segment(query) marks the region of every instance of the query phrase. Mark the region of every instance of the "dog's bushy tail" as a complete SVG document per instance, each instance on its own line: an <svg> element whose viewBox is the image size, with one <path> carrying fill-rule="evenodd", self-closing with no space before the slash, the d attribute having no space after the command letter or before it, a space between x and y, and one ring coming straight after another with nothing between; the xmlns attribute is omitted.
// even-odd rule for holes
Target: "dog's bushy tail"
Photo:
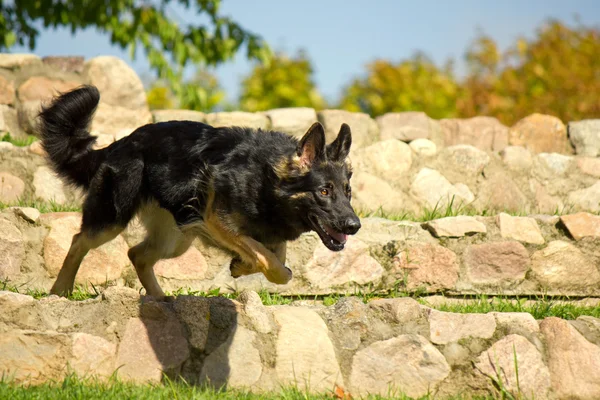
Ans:
<svg viewBox="0 0 600 400"><path fill-rule="evenodd" d="M96 137L90 135L89 128L93 115L99 102L100 96L98 89L93 86L82 86L72 91L65 93L54 99L48 107L44 107L39 115L40 119L38 130L42 145L55 172L69 183L87 189L93 177L104 158L104 151L94 150L92 147L96 141Z"/></svg>

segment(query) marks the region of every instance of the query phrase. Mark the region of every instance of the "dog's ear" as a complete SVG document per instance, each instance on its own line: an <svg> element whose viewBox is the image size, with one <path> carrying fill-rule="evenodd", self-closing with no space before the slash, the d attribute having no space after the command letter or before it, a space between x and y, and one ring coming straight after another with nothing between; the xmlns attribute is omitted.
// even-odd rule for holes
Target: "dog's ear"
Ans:
<svg viewBox="0 0 600 400"><path fill-rule="evenodd" d="M325 160L326 155L325 140L325 135L323 126L319 122L315 122L308 130L299 142L297 149L297 154L300 159L300 164L304 166L310 166L317 160Z"/></svg>
<svg viewBox="0 0 600 400"><path fill-rule="evenodd" d="M337 137L332 143L327 146L327 154L328 158L332 161L342 161L348 156L352 142L351 131L350 126L344 123L341 126L341 127Z"/></svg>

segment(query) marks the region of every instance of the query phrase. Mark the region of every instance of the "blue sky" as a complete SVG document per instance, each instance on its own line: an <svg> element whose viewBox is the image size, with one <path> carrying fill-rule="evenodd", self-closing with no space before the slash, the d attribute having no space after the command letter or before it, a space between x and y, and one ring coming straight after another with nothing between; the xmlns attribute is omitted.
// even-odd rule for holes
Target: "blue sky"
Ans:
<svg viewBox="0 0 600 400"><path fill-rule="evenodd" d="M453 0L419 0L413 1L393 0L222 0L222 13L230 16L245 28L263 36L274 49L294 53L301 48L306 50L315 68L315 80L322 93L330 100L336 100L343 86L353 78L364 73L366 64L375 59L382 58L397 61L409 57L417 50L423 51L439 64L451 57L458 61L456 65L459 74L464 71L463 54L479 28L494 38L503 49L521 35L531 37L542 22L549 18L556 18L572 24L576 14L583 24L600 26L600 0ZM125 59L139 74L148 73L149 69L142 51L134 61L130 59L128 53L110 45L109 38L89 29L73 36L65 29L42 31L34 52L40 56L55 55L81 55L88 58L100 55L115 55ZM249 72L252 66L241 53L235 60L215 70L230 99L237 96L242 77ZM176 16L192 23L195 16L175 8ZM25 48L14 48L14 52L29 51Z"/></svg>

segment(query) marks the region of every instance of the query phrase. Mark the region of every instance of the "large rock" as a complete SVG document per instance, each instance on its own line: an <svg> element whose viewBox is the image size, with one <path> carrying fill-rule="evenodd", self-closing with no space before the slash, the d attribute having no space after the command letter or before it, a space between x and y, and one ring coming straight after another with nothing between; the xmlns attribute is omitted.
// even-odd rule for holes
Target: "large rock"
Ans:
<svg viewBox="0 0 600 400"><path fill-rule="evenodd" d="M123 237L119 235L111 241L89 252L82 263L76 278L76 283L83 284L100 284L120 278L125 268L129 263L127 255L128 247ZM51 213L42 215L42 223L48 226L50 230L44 241L44 250L43 254L46 268L51 277L56 277L61 267L70 247L73 235L79 232L82 217L77 213Z"/></svg>
<svg viewBox="0 0 600 400"><path fill-rule="evenodd" d="M35 189L35 196L46 201L53 201L59 204L63 204L67 202L67 197L65 191L65 185L49 167L45 166L41 166L36 169L33 178L33 185Z"/></svg>
<svg viewBox="0 0 600 400"><path fill-rule="evenodd" d="M260 333L271 333L272 328L268 312L265 306L264 306L260 297L255 291L244 291L238 296L238 300L243 306L243 312L250 322L250 323L254 330Z"/></svg>
<svg viewBox="0 0 600 400"><path fill-rule="evenodd" d="M548 355L548 365L550 372L552 389L556 398L567 399L594 400L600 398L600 347L594 345L589 342L572 326L568 322L554 317L543 320L540 324L540 328L546 343L546 347Z"/></svg>
<svg viewBox="0 0 600 400"><path fill-rule="evenodd" d="M580 213L562 216L560 218L561 221L571 235L576 240L584 239L585 237L600 238L600 216L594 215L584 212L580 212Z"/></svg>
<svg viewBox="0 0 600 400"><path fill-rule="evenodd" d="M0 218L0 281L11 280L19 277L21 271L20 269L25 257L25 239L19 229L12 223L4 218Z"/></svg>
<svg viewBox="0 0 600 400"><path fill-rule="evenodd" d="M492 312L496 320L498 329L508 334L518 334L528 336L532 334L537 334L539 331L539 325L533 316L533 315L527 312Z"/></svg>
<svg viewBox="0 0 600 400"><path fill-rule="evenodd" d="M85 333L74 333L72 336L72 355L69 364L73 371L80 376L91 376L109 378L116 370L115 362L117 346L103 338Z"/></svg>
<svg viewBox="0 0 600 400"><path fill-rule="evenodd" d="M520 146L506 146L500 153L502 160L507 167L511 170L519 172L527 171L531 168L533 164L533 160L532 155L530 151L524 147Z"/></svg>
<svg viewBox="0 0 600 400"><path fill-rule="evenodd" d="M357 352L352 361L352 370L350 378L352 393L361 396L373 395L388 396L392 393L404 394L415 398L419 398L435 391L437 387L450 373L450 367L442 354L422 336L413 334L407 334L382 341L376 342Z"/></svg>
<svg viewBox="0 0 600 400"><path fill-rule="evenodd" d="M587 188L573 191L568 194L567 200L569 204L573 205L575 209L579 210L595 212L600 212L600 180L593 185Z"/></svg>
<svg viewBox="0 0 600 400"><path fill-rule="evenodd" d="M24 53L2 53L0 56L0 68L11 69L17 69L22 67L26 65L37 64L41 64L41 59L37 55Z"/></svg>
<svg viewBox="0 0 600 400"><path fill-rule="evenodd" d="M405 249L398 253L394 258L393 263L393 267L390 273L398 279L405 282L406 288L410 290L423 289L434 292L447 289L454 289L458 279L459 265L458 259L455 253L448 249L438 245L427 243L408 241Z"/></svg>
<svg viewBox="0 0 600 400"><path fill-rule="evenodd" d="M548 399L550 387L550 375L548 367L545 365L540 351L523 336L512 334L501 339L478 357L475 366L479 371L517 398L523 397L534 399Z"/></svg>
<svg viewBox="0 0 600 400"><path fill-rule="evenodd" d="M361 113L356 113L340 110L324 110L317 113L318 121L324 125L326 137L328 143L335 139L339 132L341 126L344 122L350 126L352 133L352 150L365 147L379 140L379 130L376 123L369 115Z"/></svg>
<svg viewBox="0 0 600 400"><path fill-rule="evenodd" d="M263 369L259 351L252 345L256 338L256 333L249 330L239 324L228 340L207 356L202 367L200 374L200 380L208 382L213 386L219 388L226 384L232 388L250 388L260 379Z"/></svg>
<svg viewBox="0 0 600 400"><path fill-rule="evenodd" d="M343 381L333 345L329 337L327 326L316 312L302 307L293 307L287 308L279 307L274 309L273 313L275 320L279 327L279 332L276 347L276 358L275 369L277 377L279 383L285 386L293 385L303 389L308 389L312 391L323 392L332 390L336 383L343 386Z"/></svg>
<svg viewBox="0 0 600 400"><path fill-rule="evenodd" d="M84 70L84 62L85 60L83 56L47 56L42 58L43 64L48 66L53 69L65 72L81 74Z"/></svg>
<svg viewBox="0 0 600 400"><path fill-rule="evenodd" d="M9 80L2 76L0 76L0 104L7 105L12 105L15 100L15 89L12 81Z"/></svg>
<svg viewBox="0 0 600 400"><path fill-rule="evenodd" d="M509 145L522 146L535 153L553 153L572 154L573 150L568 138L566 128L562 121L554 116L539 114L535 113L522 119L509 129Z"/></svg>
<svg viewBox="0 0 600 400"><path fill-rule="evenodd" d="M17 112L15 109L6 105L0 104L0 136L4 133L10 133L11 137L16 138L24 137L25 133L21 127L19 123Z"/></svg>
<svg viewBox="0 0 600 400"><path fill-rule="evenodd" d="M25 183L19 178L7 172L0 172L0 202L7 203L13 203L22 197L25 189Z"/></svg>
<svg viewBox="0 0 600 400"><path fill-rule="evenodd" d="M464 253L464 261L469 281L476 285L487 285L497 287L508 287L523 281L530 265L529 254L523 245L517 242L494 242L492 243L476 244L468 246Z"/></svg>
<svg viewBox="0 0 600 400"><path fill-rule="evenodd" d="M460 314L444 312L431 309L429 310L429 320L431 341L436 344L446 344L469 338L489 339L493 336L496 329L496 322L494 316L490 314Z"/></svg>
<svg viewBox="0 0 600 400"><path fill-rule="evenodd" d="M462 203L463 204L472 202L475 198L472 192L464 185L459 184L453 185L441 174L438 171L427 168L422 168L413 179L410 189L410 193L423 204L431 208L439 207L444 207L452 202L457 205Z"/></svg>
<svg viewBox="0 0 600 400"><path fill-rule="evenodd" d="M163 372L172 373L177 373L183 363L189 356L189 349L184 329L176 319L172 318L165 320L130 318L126 326L117 354L118 376L123 379L139 382L162 382Z"/></svg>
<svg viewBox="0 0 600 400"><path fill-rule="evenodd" d="M529 201L527 197L513 178L507 173L503 171L487 173L486 178L479 187L476 203L479 210L504 210L518 212L528 211L529 207Z"/></svg>
<svg viewBox="0 0 600 400"><path fill-rule="evenodd" d="M270 125L272 130L283 132L299 138L303 136L311 125L317 121L317 115L314 109L305 107L299 107L295 108L286 108L274 109L267 111L264 113L270 120Z"/></svg>
<svg viewBox="0 0 600 400"><path fill-rule="evenodd" d="M586 120L578 121L568 123L568 135L578 155L593 157L600 156L600 119L590 119Z"/></svg>
<svg viewBox="0 0 600 400"><path fill-rule="evenodd" d="M333 252L328 250L320 241L315 250L312 257L305 266L305 272L302 276L307 280L311 287L319 289L326 289L338 287L350 284L366 285L367 284L375 284L380 281L385 271L381 265L370 255L370 249L368 245L359 239L350 236L343 252Z"/></svg>
<svg viewBox="0 0 600 400"><path fill-rule="evenodd" d="M351 182L353 193L352 205L358 210L367 210L372 211L381 208L387 211L398 211L407 209L407 196L402 192L395 189L386 181L374 175L364 172L356 171L353 176Z"/></svg>
<svg viewBox="0 0 600 400"><path fill-rule="evenodd" d="M487 229L485 225L474 217L464 216L458 216L454 217L449 217L441 218L427 222L423 225L436 237L451 237L456 238L479 233L486 233Z"/></svg>
<svg viewBox="0 0 600 400"><path fill-rule="evenodd" d="M412 151L406 143L393 139L378 142L367 147L357 150L352 158L353 166L356 170L373 174L383 179L388 182L396 182L402 180L406 175L412 164Z"/></svg>
<svg viewBox="0 0 600 400"><path fill-rule="evenodd" d="M19 100L22 102L35 101L42 102L46 102L61 93L70 91L80 85L78 82L70 81L66 81L58 79L52 79L41 76L35 76L28 79L20 85L17 92Z"/></svg>
<svg viewBox="0 0 600 400"><path fill-rule="evenodd" d="M506 239L513 239L521 242L533 244L544 244L545 240L542 235L536 220L534 218L526 217L517 217L511 216L505 213L500 213L497 218L501 236Z"/></svg>
<svg viewBox="0 0 600 400"><path fill-rule="evenodd" d="M247 127L257 129L268 129L270 125L270 121L265 115L258 113L243 112L239 111L232 112L222 112L207 114L206 117L206 123L214 127L228 127L232 126L243 127Z"/></svg>
<svg viewBox="0 0 600 400"><path fill-rule="evenodd" d="M128 134L142 126L152 122L152 115L148 109L141 108L139 109L131 109L124 107L111 105L101 102L98 107L92 121L91 128L92 134L97 135L105 134L116 137L118 135L122 136L123 133Z"/></svg>
<svg viewBox="0 0 600 400"><path fill-rule="evenodd" d="M20 131L26 133L34 135L38 133L38 128L40 121L38 117L42 109L42 102L36 100L31 101L22 101L17 104L16 109L16 114L19 127Z"/></svg>
<svg viewBox="0 0 600 400"><path fill-rule="evenodd" d="M421 138L413 140L409 144L410 148L419 156L430 157L434 156L437 152L437 147L435 143L428 139Z"/></svg>
<svg viewBox="0 0 600 400"><path fill-rule="evenodd" d="M156 276L161 278L170 279L181 281L188 280L201 280L205 278L208 267L207 261L198 249L193 246L191 246L185 253L175 258L160 260L155 264L154 269Z"/></svg>
<svg viewBox="0 0 600 400"><path fill-rule="evenodd" d="M585 174L590 175L597 178L600 178L600 158L594 157L577 157L576 159L577 165L580 171Z"/></svg>
<svg viewBox="0 0 600 400"><path fill-rule="evenodd" d="M446 148L440 154L444 167L451 168L462 174L469 176L476 176L482 173L484 168L489 164L490 158L488 154L470 145L457 145Z"/></svg>
<svg viewBox="0 0 600 400"><path fill-rule="evenodd" d="M549 243L547 247L541 250L535 252L532 256L532 271L535 279L544 287L557 291L579 291L585 289L591 290L596 289L600 281L600 273L596 264L577 247L565 241L557 240Z"/></svg>
<svg viewBox="0 0 600 400"><path fill-rule="evenodd" d="M441 134L441 128L439 122L429 117L423 112L402 112L400 113L388 113L376 118L380 133L381 140L394 139L400 140L406 142L411 142L417 139L433 139L438 138Z"/></svg>
<svg viewBox="0 0 600 400"><path fill-rule="evenodd" d="M145 91L142 82L134 70L124 61L119 58L112 56L101 56L90 59L85 66L85 74L89 83L97 87L100 92L101 97L100 102L109 106L132 110L142 110L149 113L148 108ZM118 117L118 112L113 115Z"/></svg>
<svg viewBox="0 0 600 400"><path fill-rule="evenodd" d="M52 380L61 380L67 373L66 366L70 351L70 341L68 335L59 333L11 330L0 335L0 375L11 382L37 385Z"/></svg>
<svg viewBox="0 0 600 400"><path fill-rule="evenodd" d="M573 162L573 158L574 157L556 153L541 153L537 155L537 163L543 168L547 169L552 174L559 176L565 175L569 169Z"/></svg>
<svg viewBox="0 0 600 400"><path fill-rule="evenodd" d="M508 144L508 128L499 122L496 118L483 116L464 119L442 119L440 122L446 146L463 145L470 145L484 151L499 151L505 148Z"/></svg>
<svg viewBox="0 0 600 400"><path fill-rule="evenodd" d="M153 122L158 123L158 122L177 121L186 121L205 122L206 118L206 114L198 111L182 109L175 109L173 110L170 109L166 110L155 110L151 112L153 118Z"/></svg>

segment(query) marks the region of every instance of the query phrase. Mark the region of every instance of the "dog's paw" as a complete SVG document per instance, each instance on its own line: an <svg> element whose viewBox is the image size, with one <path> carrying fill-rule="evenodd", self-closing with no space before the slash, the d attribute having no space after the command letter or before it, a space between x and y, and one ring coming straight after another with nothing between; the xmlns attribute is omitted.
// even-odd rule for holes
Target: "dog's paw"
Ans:
<svg viewBox="0 0 600 400"><path fill-rule="evenodd" d="M245 263L238 257L234 257L231 261L230 266L230 273L233 278L238 278L245 275L249 275L255 273L255 269Z"/></svg>
<svg viewBox="0 0 600 400"><path fill-rule="evenodd" d="M281 285L287 284L293 277L293 274L290 268L284 266L276 271L272 271L272 273L266 276L267 280L273 283Z"/></svg>

